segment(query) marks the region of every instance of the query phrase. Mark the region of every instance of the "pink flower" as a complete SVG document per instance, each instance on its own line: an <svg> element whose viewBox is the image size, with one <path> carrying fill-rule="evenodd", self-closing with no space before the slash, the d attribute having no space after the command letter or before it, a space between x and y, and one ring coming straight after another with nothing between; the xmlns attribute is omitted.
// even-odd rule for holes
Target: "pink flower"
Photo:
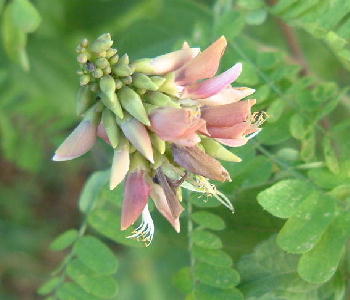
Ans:
<svg viewBox="0 0 350 300"><path fill-rule="evenodd" d="M206 106L201 109L201 117L206 121L208 133L210 137L215 138L220 142L226 145L233 147L244 145L249 140L245 135L251 134L259 130L259 129L256 125L251 123L252 116L251 115L251 107L255 104L256 100L248 100L246 101L241 101L225 105L217 106Z"/></svg>
<svg viewBox="0 0 350 300"><path fill-rule="evenodd" d="M121 230L125 230L134 223L138 219L145 207L147 203L150 192L150 186L146 180L146 172L143 170L136 170L128 173L125 184L125 191L123 204L122 208L121 223Z"/></svg>
<svg viewBox="0 0 350 300"><path fill-rule="evenodd" d="M183 109L168 107L166 108L160 108L151 113L150 117L151 125L150 129L156 133L160 138L166 141L175 143L179 145L192 146L198 143L200 139L197 133L199 131L206 132L205 121L199 117L199 114L189 109Z"/></svg>

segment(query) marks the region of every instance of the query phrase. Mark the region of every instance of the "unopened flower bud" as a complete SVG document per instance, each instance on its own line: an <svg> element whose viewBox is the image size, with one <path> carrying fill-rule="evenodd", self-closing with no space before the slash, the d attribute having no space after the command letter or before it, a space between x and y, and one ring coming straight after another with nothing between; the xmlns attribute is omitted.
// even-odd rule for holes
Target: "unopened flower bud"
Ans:
<svg viewBox="0 0 350 300"><path fill-rule="evenodd" d="M157 91L158 92L149 92L145 95L144 99L149 103L157 106L166 107L173 107L180 108L180 104L173 101L172 101L170 97L162 93Z"/></svg>
<svg viewBox="0 0 350 300"><path fill-rule="evenodd" d="M204 138L206 139L202 139L201 143L204 148L205 152L211 156L220 160L223 160L233 162L240 162L241 160L242 159L228 150L222 145L214 140L209 138Z"/></svg>
<svg viewBox="0 0 350 300"><path fill-rule="evenodd" d="M102 51L98 53L98 56L104 58L106 57L107 53L106 51Z"/></svg>
<svg viewBox="0 0 350 300"><path fill-rule="evenodd" d="M106 58L100 57L101 58L97 58L95 62L95 63L97 67L102 69L106 68L109 64L108 60Z"/></svg>
<svg viewBox="0 0 350 300"><path fill-rule="evenodd" d="M91 51L101 54L100 53L107 50L112 46L113 42L111 39L111 36L108 34L104 34L99 37L92 43L90 47Z"/></svg>
<svg viewBox="0 0 350 300"><path fill-rule="evenodd" d="M120 141L120 131L118 125L117 126L115 115L107 108L105 108L102 113L102 123L106 131L109 140L113 148L117 147Z"/></svg>
<svg viewBox="0 0 350 300"><path fill-rule="evenodd" d="M133 77L133 85L138 88L145 89L153 91L155 91L159 88L158 87L147 75L140 73L134 73L132 77Z"/></svg>
<svg viewBox="0 0 350 300"><path fill-rule="evenodd" d="M129 64L130 61L129 58L128 54L124 54L124 55L120 57L119 62L123 64Z"/></svg>
<svg viewBox="0 0 350 300"><path fill-rule="evenodd" d="M120 104L117 95L114 93L106 94L102 92L99 95L104 105L108 108L113 112L121 119L125 118L124 117L124 114L122 108Z"/></svg>
<svg viewBox="0 0 350 300"><path fill-rule="evenodd" d="M88 75L84 75L80 76L80 85L83 86L89 83L90 79L90 76Z"/></svg>
<svg viewBox="0 0 350 300"><path fill-rule="evenodd" d="M119 89L123 87L123 83L120 79L116 79L115 81L116 87L116 89Z"/></svg>
<svg viewBox="0 0 350 300"><path fill-rule="evenodd" d="M140 59L133 62L132 65L134 68L136 73L137 72L148 74L153 74L154 72L154 68L151 63L152 61L151 59L147 58L143 59Z"/></svg>
<svg viewBox="0 0 350 300"><path fill-rule="evenodd" d="M143 105L143 103L140 97L135 91L128 87L125 86L119 90L118 93L118 97L120 100L122 107L138 120L144 124L148 126L150 125L150 121L149 120L145 109Z"/></svg>
<svg viewBox="0 0 350 300"><path fill-rule="evenodd" d="M179 91L178 87L175 82L175 74L176 73L172 72L170 73L169 73L165 76L166 80L159 88L158 90L165 93L169 95L178 97L179 95Z"/></svg>
<svg viewBox="0 0 350 300"><path fill-rule="evenodd" d="M109 63L112 65L116 64L119 60L119 58L118 54L117 54L113 56L109 59Z"/></svg>
<svg viewBox="0 0 350 300"><path fill-rule="evenodd" d="M162 76L152 76L150 77L153 82L158 88L162 85L163 85L166 80L166 78Z"/></svg>
<svg viewBox="0 0 350 300"><path fill-rule="evenodd" d="M108 65L107 67L103 69L104 76L105 75L107 75L111 73L111 67Z"/></svg>
<svg viewBox="0 0 350 300"><path fill-rule="evenodd" d="M77 60L78 62L83 64L87 62L88 58L88 55L85 53L81 53L77 56Z"/></svg>
<svg viewBox="0 0 350 300"><path fill-rule="evenodd" d="M113 48L109 48L111 49L106 50L106 56L107 58L111 58L113 56L117 53L117 49Z"/></svg>
<svg viewBox="0 0 350 300"><path fill-rule="evenodd" d="M122 78L121 77L121 81L126 85L130 85L133 81L132 77L130 76L126 76Z"/></svg>
<svg viewBox="0 0 350 300"><path fill-rule="evenodd" d="M101 91L108 95L115 92L116 88L115 80L114 80L112 76L108 75L104 75L100 80L100 87Z"/></svg>
<svg viewBox="0 0 350 300"><path fill-rule="evenodd" d="M141 89L137 88L136 90L139 95L143 95L148 91L145 89Z"/></svg>
<svg viewBox="0 0 350 300"><path fill-rule="evenodd" d="M88 45L88 39L84 38L81 42L80 45L81 47L86 48Z"/></svg>
<svg viewBox="0 0 350 300"><path fill-rule="evenodd" d="M118 63L113 65L112 68L114 74L118 76L124 77L125 76L129 76L133 73L129 65L122 63L119 61Z"/></svg>
<svg viewBox="0 0 350 300"><path fill-rule="evenodd" d="M96 83L91 83L90 82L89 87L91 91L96 93L98 90L98 84Z"/></svg>
<svg viewBox="0 0 350 300"><path fill-rule="evenodd" d="M164 140L163 140L157 135L153 133L150 133L151 142L154 147L160 154L164 154L166 149L166 145Z"/></svg>
<svg viewBox="0 0 350 300"><path fill-rule="evenodd" d="M101 78L103 76L103 72L100 68L96 68L93 72L93 74L92 72L94 78Z"/></svg>
<svg viewBox="0 0 350 300"><path fill-rule="evenodd" d="M93 93L90 89L90 86L86 85L80 87L77 94L77 102L76 111L78 116L82 115L95 101L96 98L95 97Z"/></svg>
<svg viewBox="0 0 350 300"><path fill-rule="evenodd" d="M123 138L119 146L115 149L113 159L111 170L110 183L110 190L113 190L118 184L122 182L126 175L129 170L130 162L129 145L128 141L124 138Z"/></svg>

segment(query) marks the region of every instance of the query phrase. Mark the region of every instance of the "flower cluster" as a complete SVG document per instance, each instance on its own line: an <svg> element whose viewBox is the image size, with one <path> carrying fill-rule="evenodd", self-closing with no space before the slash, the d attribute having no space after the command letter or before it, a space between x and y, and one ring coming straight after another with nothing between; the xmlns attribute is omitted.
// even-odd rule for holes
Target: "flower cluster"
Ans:
<svg viewBox="0 0 350 300"><path fill-rule="evenodd" d="M262 113L251 113L251 107L255 104L255 100L241 100L254 93L254 89L243 87L232 87L231 83L237 79L242 70L242 64L238 63L226 71L216 76L220 61L227 44L226 39L221 37L202 52L197 48L192 48L185 42L181 50L153 58L140 59L130 63L128 55L119 56L117 49L112 48L113 43L110 34L103 34L90 44L85 38L77 48L78 55L77 59L80 64L80 87L77 97L77 114L83 117L82 121L59 147L52 160L59 161L71 160L82 155L91 149L96 141L97 137L101 138L114 149L114 153L110 177L110 189L113 189L125 179L125 190L121 218L121 230L127 229L142 215L142 223L130 237L143 241L148 245L153 238L154 226L148 207L148 199L151 198L159 212L167 219L177 232L181 231L179 218L183 210L181 192L182 187L215 197L226 206L233 210L232 203L207 180L230 181L230 175L218 160L240 162L239 158L223 146L237 147L246 144L248 140L260 131L259 127L265 119Z"/></svg>

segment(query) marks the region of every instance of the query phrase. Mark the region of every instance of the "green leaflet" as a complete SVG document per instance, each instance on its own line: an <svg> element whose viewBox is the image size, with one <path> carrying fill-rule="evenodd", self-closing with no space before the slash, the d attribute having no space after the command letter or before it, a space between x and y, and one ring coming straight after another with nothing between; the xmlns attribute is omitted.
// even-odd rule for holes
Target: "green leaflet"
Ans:
<svg viewBox="0 0 350 300"><path fill-rule="evenodd" d="M292 253L305 253L314 247L334 217L335 205L334 199L331 197L319 192L313 192L300 204L294 213L285 224L277 236L277 242L280 247L286 251Z"/></svg>
<svg viewBox="0 0 350 300"><path fill-rule="evenodd" d="M204 211L197 211L191 215L191 218L199 225L205 228L211 229L214 230L222 230L225 228L225 224L223 220L219 217L212 213L211 213Z"/></svg>
<svg viewBox="0 0 350 300"><path fill-rule="evenodd" d="M72 279L82 288L88 293L101 298L110 298L116 295L118 288L117 284L115 280L112 276L100 276L96 274L78 259L74 259L67 267L67 273L71 279Z"/></svg>
<svg viewBox="0 0 350 300"><path fill-rule="evenodd" d="M100 298L90 294L76 284L72 282L65 282L62 286L57 292L57 297L61 300L83 300L81 299L88 300L96 300L100 299Z"/></svg>
<svg viewBox="0 0 350 300"><path fill-rule="evenodd" d="M20 30L27 33L34 32L38 27L41 22L41 18L39 13L33 5L29 0L14 0L13 3L12 11L12 15L13 21Z"/></svg>
<svg viewBox="0 0 350 300"><path fill-rule="evenodd" d="M81 262L83 262L85 265L98 274L105 275L114 274L116 271L118 266L118 262L116 258L113 253L107 246L97 239L91 236L85 236L80 238L74 248L74 252Z"/></svg>
<svg viewBox="0 0 350 300"><path fill-rule="evenodd" d="M38 290L38 294L41 295L46 295L50 293L58 286L60 282L60 278L58 277L53 277L44 283Z"/></svg>
<svg viewBox="0 0 350 300"><path fill-rule="evenodd" d="M322 283L329 280L336 271L341 258L344 252L346 244L350 236L349 228L350 228L350 213L342 213L335 218L323 235L321 239L312 250L304 254L301 258L298 265L298 272L303 279L313 283Z"/></svg>
<svg viewBox="0 0 350 300"><path fill-rule="evenodd" d="M233 263L232 259L228 254L221 250L215 250L207 249L196 246L195 245L192 249L192 253L195 258L200 261L217 266L224 267L231 267Z"/></svg>
<svg viewBox="0 0 350 300"><path fill-rule="evenodd" d="M285 180L279 182L275 184L263 191L258 194L257 199L260 205L266 210L273 215L277 217L284 218L288 218L292 216L295 212L300 204L311 194L314 189L309 182L295 179Z"/></svg>
<svg viewBox="0 0 350 300"><path fill-rule="evenodd" d="M56 251L60 251L65 249L71 245L78 237L78 231L74 229L70 229L59 235L50 245L50 249Z"/></svg>
<svg viewBox="0 0 350 300"><path fill-rule="evenodd" d="M222 243L220 239L215 235L207 231L201 230L197 230L192 233L192 239L194 243L200 247L208 249L218 249L222 248Z"/></svg>

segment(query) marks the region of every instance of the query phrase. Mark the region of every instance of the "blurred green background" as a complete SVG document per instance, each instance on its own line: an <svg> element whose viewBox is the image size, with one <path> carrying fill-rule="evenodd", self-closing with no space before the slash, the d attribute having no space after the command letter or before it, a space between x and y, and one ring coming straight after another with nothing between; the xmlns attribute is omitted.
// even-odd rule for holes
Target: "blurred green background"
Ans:
<svg viewBox="0 0 350 300"><path fill-rule="evenodd" d="M233 182L218 187L236 204L236 214L232 215L213 200L205 201L196 195L191 196L196 207L207 207L225 220L226 229L217 233L223 241L224 250L234 259L235 265L261 242L279 231L282 222L265 211L256 201L257 193L280 179L307 176L324 190L331 190L337 186L349 183L349 106L348 90L350 58L348 45L350 30L349 20L350 6L341 1L283 1L273 9L270 2L247 0L228 1L224 0L66 0L55 1L41 0L31 1L40 15L41 22L34 32L20 33L13 29L6 16L6 7L13 2L2 0L0 4L2 39L0 50L0 271L0 299L40 299L36 291L69 252L53 252L48 247L55 236L70 228L79 228L83 218L78 207L79 194L92 171L108 169L113 153L101 142L88 154L74 161L59 163L50 161L54 150L78 122L75 112L75 95L79 84L75 48L82 38L94 39L103 32L110 32L120 53L127 52L132 59L155 56L177 49L185 39L195 46L205 47L223 34L229 39L228 49L223 59L222 69L242 60L244 72L237 83L257 89L257 108L267 110L271 117L259 139L233 151L244 159L242 163L226 165L232 174ZM135 248L113 242L111 236L101 234L93 225L87 231L98 236L113 249L119 259L119 268L116 276L119 286L117 299L130 300L183 299L188 290L185 277L174 276L180 268L190 266L185 213L182 219L182 232L178 236L159 215L154 214L157 227L156 236L150 248ZM273 294L274 280L267 291L253 293L250 299L337 299L322 297L328 293L299 291L292 297L290 292ZM323 141L324 129L337 145L337 154L325 154ZM100 196L120 202L120 191L115 194L108 192ZM333 10L331 16L327 16L322 3L330 3ZM18 16L25 23L28 16L24 13ZM28 54L29 70L25 71L27 64L24 52ZM203 299L232 299L222 296Z"/></svg>

